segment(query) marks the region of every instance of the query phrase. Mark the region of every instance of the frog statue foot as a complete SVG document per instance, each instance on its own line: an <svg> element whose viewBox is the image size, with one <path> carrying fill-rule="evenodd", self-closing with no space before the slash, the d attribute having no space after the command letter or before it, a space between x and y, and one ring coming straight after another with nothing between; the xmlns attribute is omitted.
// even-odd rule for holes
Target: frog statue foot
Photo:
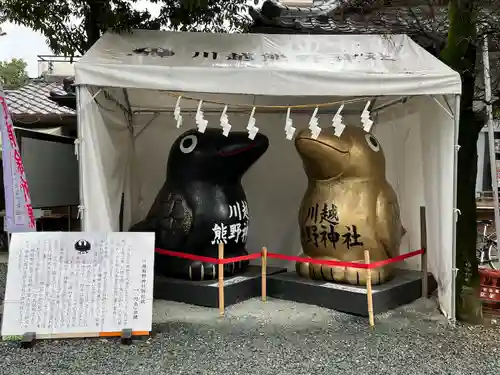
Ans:
<svg viewBox="0 0 500 375"><path fill-rule="evenodd" d="M356 285L365 286L367 279L367 270L340 266L335 266L314 264L306 262L296 262L296 271L300 276L311 279L319 280L332 281ZM392 277L392 265L389 265L378 268L371 269L371 276L372 284L375 285L384 283ZM341 260L327 257L316 257L313 259L339 261ZM364 263L364 259L357 261L351 261L358 263ZM301 257L308 257L304 253Z"/></svg>
<svg viewBox="0 0 500 375"><path fill-rule="evenodd" d="M168 257L157 253L155 261L155 269L157 273L169 277L174 277L196 281L213 280L217 278L218 274L218 265L216 264L181 258L173 257ZM225 277L230 277L245 270L249 264L249 261L241 261L239 262L224 264L223 267ZM217 258L217 248L207 248L207 250L199 252L195 255ZM238 248L225 255L226 258L248 255L248 252L243 248Z"/></svg>

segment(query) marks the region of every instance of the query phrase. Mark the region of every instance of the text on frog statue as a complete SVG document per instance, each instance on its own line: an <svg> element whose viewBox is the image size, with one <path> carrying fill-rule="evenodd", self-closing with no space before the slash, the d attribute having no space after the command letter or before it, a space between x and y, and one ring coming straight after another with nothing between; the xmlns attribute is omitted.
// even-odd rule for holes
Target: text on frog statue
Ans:
<svg viewBox="0 0 500 375"><path fill-rule="evenodd" d="M243 220L249 220L248 204L244 201L240 201L235 204L231 205L229 205L229 219L236 219L240 221Z"/></svg>
<svg viewBox="0 0 500 375"><path fill-rule="evenodd" d="M215 223L212 229L213 233L213 237L212 244L217 244L222 243L227 244L229 240L237 243L245 243L248 235L249 210L247 202L243 201L239 201L229 206L229 212L228 219L237 221L238 222L229 224L221 223Z"/></svg>
<svg viewBox="0 0 500 375"><path fill-rule="evenodd" d="M356 225L347 225L343 226L339 225L339 217L337 208L335 204L329 204L325 203L322 205L316 204L309 208L305 220L311 224L304 226L305 235L307 243L313 243L317 248L321 245L326 246L330 242L335 249L339 241L349 249L352 247L363 246L363 242L360 240L361 236Z"/></svg>

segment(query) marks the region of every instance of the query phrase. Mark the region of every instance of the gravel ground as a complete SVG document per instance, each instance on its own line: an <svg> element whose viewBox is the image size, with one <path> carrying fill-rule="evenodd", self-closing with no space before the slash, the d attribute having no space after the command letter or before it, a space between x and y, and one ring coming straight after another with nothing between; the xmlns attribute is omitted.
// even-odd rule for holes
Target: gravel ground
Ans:
<svg viewBox="0 0 500 375"><path fill-rule="evenodd" d="M312 306L270 299L267 303L254 299L229 308L224 318L219 318L217 310L164 301L156 301L154 307L154 331L150 339L141 341L130 347L121 346L118 341L101 339L46 341L38 342L33 349L22 350L13 342L0 342L0 374L19 375L38 374L76 375L155 374L280 375L307 375L338 374L347 375L462 374L497 374L500 370L500 329L463 326L451 327L436 309L436 304L431 300L420 300L410 305L376 317L376 328L370 331L366 320ZM3 297L3 286L5 282L5 266L0 264L0 297Z"/></svg>

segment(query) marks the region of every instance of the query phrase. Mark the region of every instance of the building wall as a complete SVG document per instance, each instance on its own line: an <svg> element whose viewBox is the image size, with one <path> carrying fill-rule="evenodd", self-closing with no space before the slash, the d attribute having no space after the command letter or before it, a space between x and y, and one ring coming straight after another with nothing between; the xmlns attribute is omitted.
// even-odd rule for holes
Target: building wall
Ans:
<svg viewBox="0 0 500 375"><path fill-rule="evenodd" d="M79 57L75 57L72 62L69 58L62 56L40 55L38 62L38 76L55 76L57 77L74 76L74 65L79 59Z"/></svg>

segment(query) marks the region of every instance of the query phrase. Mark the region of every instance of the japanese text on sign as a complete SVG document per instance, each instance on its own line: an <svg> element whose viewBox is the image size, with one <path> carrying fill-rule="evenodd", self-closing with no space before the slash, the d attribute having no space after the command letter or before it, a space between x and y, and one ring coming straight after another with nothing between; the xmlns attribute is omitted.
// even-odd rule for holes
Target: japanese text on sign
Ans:
<svg viewBox="0 0 500 375"><path fill-rule="evenodd" d="M50 337L65 337L64 335L96 336L103 332L118 332L127 328L137 331L150 331L152 322L152 298L154 250L154 233L119 233L35 232L33 233L14 233L9 251L9 266L4 315L2 325L2 336L21 335L26 332L33 332ZM88 241L90 250L82 251L76 245L84 236Z"/></svg>
<svg viewBox="0 0 500 375"><path fill-rule="evenodd" d="M251 52L233 52L225 53L214 51L194 51L190 57L197 60L226 61L232 61L249 62L253 61L276 62L287 60L293 60L306 63L319 63L323 62L327 63L344 62L351 62L364 60L375 61L396 61L395 57L385 53L365 52L353 52L349 53L345 52L339 53L324 51L320 53L295 53L289 56L281 52L266 52L258 54ZM128 55L135 54L154 57L168 58L176 55L175 51L168 48L155 48L145 47L136 49Z"/></svg>
<svg viewBox="0 0 500 375"><path fill-rule="evenodd" d="M329 205L325 202L322 207L317 204L309 208L306 217L308 224L304 226L304 230L307 243L313 243L315 247L326 246L330 243L335 249L339 242L344 245L349 249L358 246L363 246L363 242L360 241L361 236L358 232L357 225L352 225L340 226L337 208L334 204Z"/></svg>
<svg viewBox="0 0 500 375"><path fill-rule="evenodd" d="M395 61L397 60L393 57L387 54L367 52L369 53L347 53L337 54L333 53L315 54L301 54L301 53L293 55L293 59L299 62L309 62L313 63L328 62L340 62L338 61L352 62L358 60L369 60L374 61L378 60L383 61ZM288 60L288 57L282 53L264 53L257 55L254 53L245 52L239 53L231 53L226 55L215 52L194 52L192 58L217 60L246 61L254 61L260 58L265 62Z"/></svg>

